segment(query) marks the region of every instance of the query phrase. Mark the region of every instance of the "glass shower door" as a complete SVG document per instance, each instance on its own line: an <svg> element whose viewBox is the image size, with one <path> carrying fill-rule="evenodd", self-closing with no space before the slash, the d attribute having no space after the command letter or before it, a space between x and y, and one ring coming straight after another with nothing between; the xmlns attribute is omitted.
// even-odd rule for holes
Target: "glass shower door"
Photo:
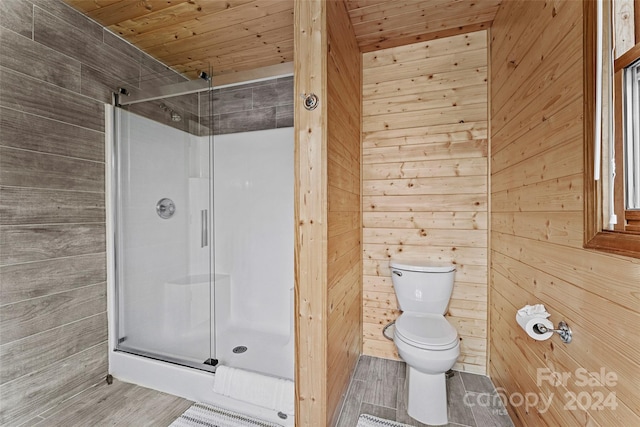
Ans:
<svg viewBox="0 0 640 427"><path fill-rule="evenodd" d="M200 117L201 103L209 100L207 94L191 93L173 97L166 97L115 108L115 190L116 294L118 310L118 350L212 371L211 361L215 358L213 334L212 238L211 161L212 132L207 131L208 117Z"/></svg>

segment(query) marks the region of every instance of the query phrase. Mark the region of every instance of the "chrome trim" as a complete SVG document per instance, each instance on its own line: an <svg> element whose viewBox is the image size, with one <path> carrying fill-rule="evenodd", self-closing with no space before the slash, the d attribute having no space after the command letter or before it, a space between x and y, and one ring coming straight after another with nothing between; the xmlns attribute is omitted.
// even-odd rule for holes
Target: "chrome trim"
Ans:
<svg viewBox="0 0 640 427"><path fill-rule="evenodd" d="M203 209L205 210L201 210L201 248L208 246L208 209Z"/></svg>
<svg viewBox="0 0 640 427"><path fill-rule="evenodd" d="M200 79L193 80L161 86L142 91L129 88L129 95L125 97L119 96L118 99L119 105L124 106L130 105L143 102L190 94L206 91L211 89L210 81Z"/></svg>

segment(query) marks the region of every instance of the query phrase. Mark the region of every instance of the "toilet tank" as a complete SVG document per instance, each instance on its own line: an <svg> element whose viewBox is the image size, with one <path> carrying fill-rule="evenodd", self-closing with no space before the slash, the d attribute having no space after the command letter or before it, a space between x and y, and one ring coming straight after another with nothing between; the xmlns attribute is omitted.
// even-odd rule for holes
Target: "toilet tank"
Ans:
<svg viewBox="0 0 640 427"><path fill-rule="evenodd" d="M399 303L399 307L402 311L409 312L440 314L445 314L453 289L455 271L455 266L451 264L441 264L416 261L407 262L397 261L392 261L390 265L393 286Z"/></svg>

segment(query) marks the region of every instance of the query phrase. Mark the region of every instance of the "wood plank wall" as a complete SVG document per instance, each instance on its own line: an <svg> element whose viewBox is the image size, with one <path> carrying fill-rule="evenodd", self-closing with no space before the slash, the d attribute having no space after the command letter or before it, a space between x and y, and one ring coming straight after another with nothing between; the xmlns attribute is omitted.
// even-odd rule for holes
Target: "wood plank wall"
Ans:
<svg viewBox="0 0 640 427"><path fill-rule="evenodd" d="M314 111L307 111L299 98L294 107L294 125L296 132L296 248L296 366L297 426L333 425L336 420L362 346L361 293L361 256L360 193L361 59L344 2L295 1L296 47L295 93L315 93L320 99L319 105Z"/></svg>
<svg viewBox="0 0 640 427"><path fill-rule="evenodd" d="M552 403L547 410L541 402L532 407L510 403L508 410L516 425L540 426L577 425L609 426L640 425L640 335L637 330L640 323L640 263L636 260L583 249L583 43L583 4L575 1L503 2L491 29L491 151L492 189L490 329L491 335L489 372L496 385L505 388L507 396L529 393ZM538 342L528 337L514 321L517 308L534 303L545 303L554 323L564 319L574 331L574 341L566 346L555 335L550 341ZM570 375L562 385L538 378L538 372L548 370ZM571 396L578 396L587 409L566 409L565 405L572 405ZM588 375L593 385L582 385L579 368L596 374ZM610 393L617 407L599 406ZM602 373L616 376L608 384Z"/></svg>
<svg viewBox="0 0 640 427"><path fill-rule="evenodd" d="M418 258L440 262L455 262L457 269L454 290L447 317L461 335L461 355L455 368L478 373L486 373L487 269L487 31L471 33L363 54L363 278L364 354L398 359L394 343L382 337L382 327L398 316L397 303L390 279L389 262L391 258Z"/></svg>
<svg viewBox="0 0 640 427"><path fill-rule="evenodd" d="M307 111L298 98L294 104L294 131L295 135L294 156L295 183L294 194L295 228L295 245L294 249L295 283L294 288L296 317L295 326L295 362L296 426L327 425L327 403L326 399L327 381L327 318L327 270L327 193L326 116L327 112L326 93L327 51L326 30L326 3L318 0L310 1L301 1L294 2L294 54L296 58L294 76L294 94L314 93L319 97L320 103L314 111Z"/></svg>
<svg viewBox="0 0 640 427"><path fill-rule="evenodd" d="M327 308L328 328L327 389L328 415L331 426L335 423L352 374L362 349L362 322L361 303L362 299L361 226L361 185L360 181L361 147L360 143L362 70L360 53L344 2L329 1L327 5L327 150L327 210L328 262L327 271L328 303Z"/></svg>

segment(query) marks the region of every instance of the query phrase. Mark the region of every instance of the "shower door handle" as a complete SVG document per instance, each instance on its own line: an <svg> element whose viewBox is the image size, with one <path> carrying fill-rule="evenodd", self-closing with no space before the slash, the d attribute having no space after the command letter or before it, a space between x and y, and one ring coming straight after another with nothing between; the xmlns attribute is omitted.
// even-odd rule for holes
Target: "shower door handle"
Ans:
<svg viewBox="0 0 640 427"><path fill-rule="evenodd" d="M208 246L208 210L204 209L206 210L201 210L201 247L203 248L207 246Z"/></svg>

